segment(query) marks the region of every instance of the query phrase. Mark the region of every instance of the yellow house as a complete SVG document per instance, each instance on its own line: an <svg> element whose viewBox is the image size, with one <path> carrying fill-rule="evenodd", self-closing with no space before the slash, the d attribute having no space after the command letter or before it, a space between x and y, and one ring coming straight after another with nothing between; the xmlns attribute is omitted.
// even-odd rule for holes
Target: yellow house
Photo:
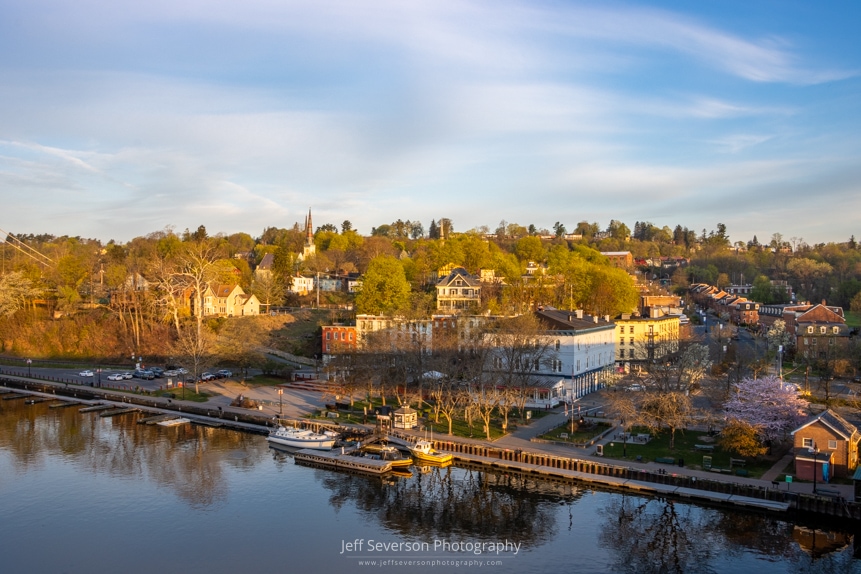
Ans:
<svg viewBox="0 0 861 574"><path fill-rule="evenodd" d="M255 295L247 295L239 285L210 285L204 293L203 302L204 316L240 316L259 315L259 301Z"/></svg>
<svg viewBox="0 0 861 574"><path fill-rule="evenodd" d="M623 314L616 322L616 363L644 362L658 360L678 351L679 345L679 339L680 319L678 315L665 315L657 317L645 317Z"/></svg>

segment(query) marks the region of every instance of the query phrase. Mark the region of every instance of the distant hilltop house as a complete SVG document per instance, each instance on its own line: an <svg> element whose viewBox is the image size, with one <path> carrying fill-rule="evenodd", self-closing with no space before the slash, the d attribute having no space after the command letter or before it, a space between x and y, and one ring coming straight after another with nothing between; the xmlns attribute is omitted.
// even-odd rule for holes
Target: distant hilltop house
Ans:
<svg viewBox="0 0 861 574"><path fill-rule="evenodd" d="M462 267L455 267L446 276L439 280L436 286L437 300L437 310L447 313L455 313L479 307L481 300L481 282L475 277L471 275Z"/></svg>
<svg viewBox="0 0 861 574"><path fill-rule="evenodd" d="M612 252L601 252L602 255L608 258L611 264L615 267L623 269L628 269L633 266L634 261L632 253L629 251L616 251Z"/></svg>
<svg viewBox="0 0 861 574"><path fill-rule="evenodd" d="M259 280L271 279L272 275L272 270L275 259L273 253L266 253L255 270L255 277Z"/></svg>
<svg viewBox="0 0 861 574"><path fill-rule="evenodd" d="M260 314L260 302L254 294L246 294L239 285L215 285L208 285L203 294L202 300L203 316L233 317L238 316L255 316ZM193 315L195 297L189 295L188 299Z"/></svg>

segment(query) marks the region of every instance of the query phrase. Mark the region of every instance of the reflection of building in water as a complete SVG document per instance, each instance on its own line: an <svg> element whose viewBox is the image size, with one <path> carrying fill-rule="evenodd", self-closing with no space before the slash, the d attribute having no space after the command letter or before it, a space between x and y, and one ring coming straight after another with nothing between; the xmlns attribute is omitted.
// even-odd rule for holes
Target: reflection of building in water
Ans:
<svg viewBox="0 0 861 574"><path fill-rule="evenodd" d="M803 550L814 558L818 558L827 554L841 550L845 548L854 541L851 534L818 529L813 529L802 526L795 525L793 529L792 538L799 546Z"/></svg>

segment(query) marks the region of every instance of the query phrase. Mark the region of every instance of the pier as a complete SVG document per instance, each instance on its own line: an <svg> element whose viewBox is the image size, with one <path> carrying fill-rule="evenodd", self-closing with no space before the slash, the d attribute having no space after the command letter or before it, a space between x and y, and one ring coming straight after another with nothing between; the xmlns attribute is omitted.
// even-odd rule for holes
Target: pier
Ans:
<svg viewBox="0 0 861 574"><path fill-rule="evenodd" d="M390 472L392 468L391 463L387 461L356 456L342 450L323 451L304 449L294 453L295 462L322 466L357 472L380 475Z"/></svg>

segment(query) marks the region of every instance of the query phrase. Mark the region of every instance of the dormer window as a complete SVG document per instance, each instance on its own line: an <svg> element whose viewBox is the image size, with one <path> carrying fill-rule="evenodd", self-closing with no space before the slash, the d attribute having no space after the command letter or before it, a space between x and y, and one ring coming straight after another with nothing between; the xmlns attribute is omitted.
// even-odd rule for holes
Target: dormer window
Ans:
<svg viewBox="0 0 861 574"><path fill-rule="evenodd" d="M834 334L838 334L839 332L839 328L838 326L834 326L833 328L832 326L832 333Z"/></svg>
<svg viewBox="0 0 861 574"><path fill-rule="evenodd" d="M827 327L824 326L820 327L820 332L821 334L825 334L826 332L826 328Z"/></svg>
<svg viewBox="0 0 861 574"><path fill-rule="evenodd" d="M814 331L814 327L812 326L808 326L807 331L809 334L813 334Z"/></svg>

